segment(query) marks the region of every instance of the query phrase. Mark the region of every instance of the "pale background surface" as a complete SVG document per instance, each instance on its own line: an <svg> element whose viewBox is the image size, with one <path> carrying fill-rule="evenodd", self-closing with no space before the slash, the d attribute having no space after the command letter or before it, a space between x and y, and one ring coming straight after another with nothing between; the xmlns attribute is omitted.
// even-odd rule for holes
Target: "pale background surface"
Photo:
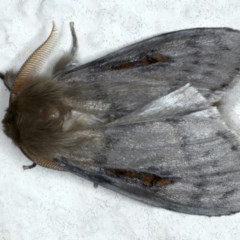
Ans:
<svg viewBox="0 0 240 240"><path fill-rule="evenodd" d="M0 240L91 240L95 239L100 240L138 240L143 239L160 240L198 240L205 239L220 240L224 239L239 240L240 232L240 214L224 217L212 217L192 216L155 208L147 206L100 187L95 189L91 183L73 175L66 173L57 172L39 167L28 171L23 171L22 165L31 163L0 130ZM240 0L214 2L207 0L192 1L188 0L140 0L136 1L124 0L119 1L115 0L102 1L92 0L66 0L34 0L18 1L0 1L0 71L19 67L29 53L38 46L51 30L51 21L55 20L58 27L61 32L60 52L67 49L70 45L70 36L68 26L68 21L74 21L80 45L79 60L83 63L125 45L160 33L187 28L200 27L229 27L240 29ZM0 116L1 120L8 103L9 92L0 82Z"/></svg>

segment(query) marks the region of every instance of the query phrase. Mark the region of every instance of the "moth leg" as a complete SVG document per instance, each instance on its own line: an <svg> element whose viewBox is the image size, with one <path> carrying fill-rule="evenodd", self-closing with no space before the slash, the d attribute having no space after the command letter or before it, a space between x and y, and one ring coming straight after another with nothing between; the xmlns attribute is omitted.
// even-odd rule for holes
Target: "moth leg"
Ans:
<svg viewBox="0 0 240 240"><path fill-rule="evenodd" d="M0 77L3 81L5 77L5 76L1 71L0 73Z"/></svg>
<svg viewBox="0 0 240 240"><path fill-rule="evenodd" d="M37 165L38 164L34 163L30 165L23 165L23 169L26 170L28 170L33 168L37 166Z"/></svg>
<svg viewBox="0 0 240 240"><path fill-rule="evenodd" d="M70 22L70 27L72 38L72 44L71 53L72 57L75 57L78 50L78 42L77 37L74 26L74 22Z"/></svg>
<svg viewBox="0 0 240 240"><path fill-rule="evenodd" d="M12 71L7 71L5 74L1 72L0 73L0 77L3 81L4 84L8 89L10 92L12 89L15 81L16 75L17 74Z"/></svg>
<svg viewBox="0 0 240 240"><path fill-rule="evenodd" d="M77 37L74 26L74 22L70 22L70 29L72 37L72 46L69 52L66 53L58 60L53 69L53 74L56 76L60 75L61 73L74 67L76 64L77 63L75 58L78 50L78 42Z"/></svg>

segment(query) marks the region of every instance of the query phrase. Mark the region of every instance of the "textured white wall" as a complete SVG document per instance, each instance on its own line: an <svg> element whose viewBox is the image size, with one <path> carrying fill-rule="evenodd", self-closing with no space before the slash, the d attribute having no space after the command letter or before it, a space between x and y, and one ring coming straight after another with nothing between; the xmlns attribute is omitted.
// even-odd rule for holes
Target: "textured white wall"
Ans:
<svg viewBox="0 0 240 240"><path fill-rule="evenodd" d="M0 240L73 240L77 239L88 240L98 239L111 240L137 240L141 239L162 240L192 240L207 239L218 240L223 239L238 240L240 233L240 214L224 217L212 217L192 216L155 208L147 206L100 187L95 190L92 183L67 173L57 172L39 167L28 171L22 171L22 165L31 163L27 159L0 130ZM196 1L186 0L123 0L119 1L115 0L67 0L36 0L0 1L0 72L12 68L17 69L32 50L36 48L47 35L51 28L51 23L54 19L62 33L58 51L65 51L70 45L70 36L68 26L68 21L74 21L80 44L79 56L80 62L85 62L125 45L156 34L180 29L197 27L224 26L240 29L240 0L218 1L200 0ZM8 92L1 82L0 84L0 118L2 118L8 103Z"/></svg>

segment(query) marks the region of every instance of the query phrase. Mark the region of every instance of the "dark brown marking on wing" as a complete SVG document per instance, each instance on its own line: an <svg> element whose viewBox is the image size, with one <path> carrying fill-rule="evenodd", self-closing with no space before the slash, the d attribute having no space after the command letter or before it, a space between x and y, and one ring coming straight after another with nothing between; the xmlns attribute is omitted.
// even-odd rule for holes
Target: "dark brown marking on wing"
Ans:
<svg viewBox="0 0 240 240"><path fill-rule="evenodd" d="M160 177L155 174L142 172L133 171L133 170L120 169L108 168L110 169L105 169L106 174L112 177L122 179L130 183L135 183L137 182L146 187L163 187L167 185L175 183L174 182L174 180L170 178Z"/></svg>
<svg viewBox="0 0 240 240"><path fill-rule="evenodd" d="M149 53L147 54L140 54L140 55L139 59L131 61L122 62L118 62L105 65L105 70L118 70L132 68L137 67L150 65L159 62L163 62L168 60L169 58L161 54L157 53Z"/></svg>
<svg viewBox="0 0 240 240"><path fill-rule="evenodd" d="M154 54L152 55L147 55L143 56L141 60L142 64L147 65L155 63L162 61L165 61L167 58L160 54Z"/></svg>
<svg viewBox="0 0 240 240"><path fill-rule="evenodd" d="M121 63L117 63L110 66L106 66L106 70L118 70L132 68L136 65L135 64L134 62L119 62Z"/></svg>

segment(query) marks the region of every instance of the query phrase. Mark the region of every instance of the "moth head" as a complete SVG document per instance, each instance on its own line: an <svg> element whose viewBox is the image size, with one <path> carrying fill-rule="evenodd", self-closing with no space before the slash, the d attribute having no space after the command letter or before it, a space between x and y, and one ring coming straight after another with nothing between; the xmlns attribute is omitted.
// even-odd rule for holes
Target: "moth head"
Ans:
<svg viewBox="0 0 240 240"><path fill-rule="evenodd" d="M53 143L57 142L61 134L61 128L64 117L68 110L63 101L64 90L64 86L56 82L52 79L42 77L37 74L42 70L41 68L46 61L48 56L53 48L56 40L56 28L54 22L53 24L52 30L46 41L35 50L28 58L20 69L13 85L10 97L9 106L3 121L2 120L5 133L26 153L35 154L39 152L47 152L56 147Z"/></svg>

